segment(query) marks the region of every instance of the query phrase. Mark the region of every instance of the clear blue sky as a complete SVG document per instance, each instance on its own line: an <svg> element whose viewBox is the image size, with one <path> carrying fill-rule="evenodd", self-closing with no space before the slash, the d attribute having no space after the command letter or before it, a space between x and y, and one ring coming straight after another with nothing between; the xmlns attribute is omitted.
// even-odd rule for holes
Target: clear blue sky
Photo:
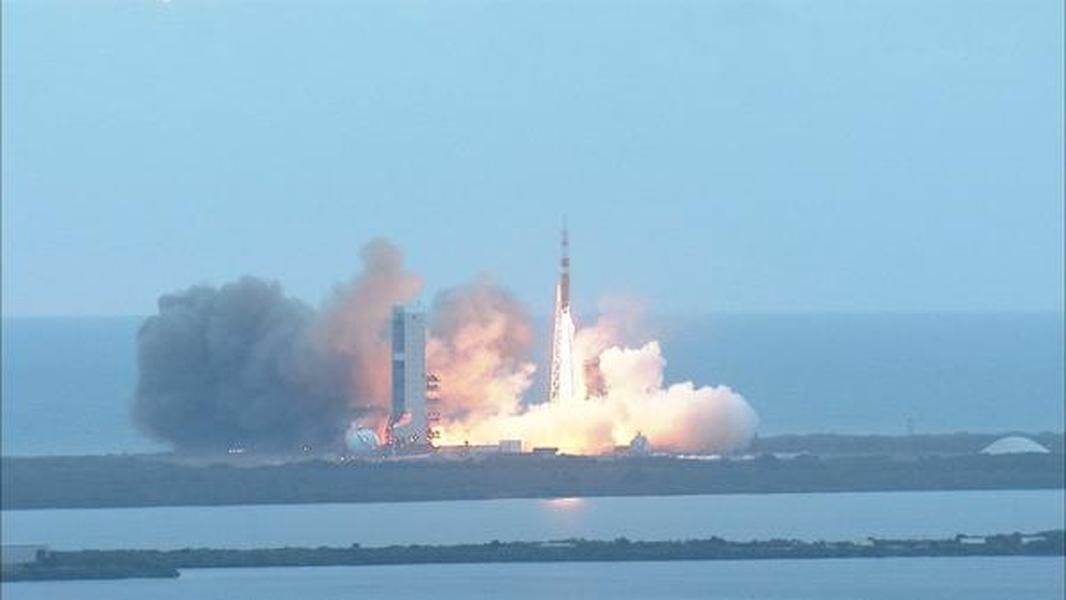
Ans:
<svg viewBox="0 0 1066 600"><path fill-rule="evenodd" d="M575 299L586 308L603 294L624 293L643 299L653 312L786 311L1061 310L1063 299L1063 9L1061 0L837 0L641 2L398 2L16 1L3 2L3 310L5 314L139 314L152 312L157 294L196 283L219 283L246 273L280 279L290 292L314 303L356 270L359 246L380 234L400 244L431 292L488 271L541 313L551 304L559 221L565 212L572 227Z"/></svg>

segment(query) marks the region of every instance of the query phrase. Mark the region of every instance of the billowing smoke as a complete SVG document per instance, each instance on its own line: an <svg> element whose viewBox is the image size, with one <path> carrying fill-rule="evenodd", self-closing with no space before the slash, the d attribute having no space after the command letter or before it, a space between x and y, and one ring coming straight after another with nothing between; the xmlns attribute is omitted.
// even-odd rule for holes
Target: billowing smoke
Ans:
<svg viewBox="0 0 1066 600"><path fill-rule="evenodd" d="M533 332L531 321L524 306L508 292L493 283L486 275L473 283L443 291L437 295L431 311L430 336L427 346L427 366L441 381L441 417L446 422L476 422L495 416L501 407L508 406L528 390L535 367L530 360Z"/></svg>
<svg viewBox="0 0 1066 600"><path fill-rule="evenodd" d="M362 248L363 271L347 285L338 287L319 311L284 295L280 285L248 277L218 288L201 286L160 297L158 314L147 319L138 336L139 379L133 411L137 423L153 437L173 443L180 450L215 450L237 446L285 452L307 445L320 449L339 448L351 427L371 427L383 435L387 422L390 369L389 319L392 305L410 302L418 293L421 280L405 268L400 250L380 239ZM688 381L665 386L660 344L640 336L631 311L616 303L593 326L578 329L573 340L574 396L549 403L528 397L536 367L530 356L535 331L524 305L486 276L471 283L441 292L432 303L427 354L428 370L440 378L437 427L441 443L495 443L502 439L521 439L527 446L556 446L569 453L606 451L643 433L655 448L679 451L730 451L748 445L759 419L743 398L727 387L698 386Z"/></svg>
<svg viewBox="0 0 1066 600"><path fill-rule="evenodd" d="M215 450L238 446L264 450L289 450L307 445L317 447L338 443L352 420L379 423L388 394L388 320L391 304L408 301L420 287L418 278L404 270L401 252L391 244L378 240L362 248L363 272L348 285L339 287L321 312L285 296L280 285L249 277L218 287L199 286L160 297L158 314L147 319L138 333L138 383L133 406L134 419L145 432L182 450Z"/></svg>
<svg viewBox="0 0 1066 600"><path fill-rule="evenodd" d="M343 392L347 366L320 352L308 335L315 316L313 309L283 295L280 285L248 277L218 288L200 286L160 297L158 314L146 320L138 334L139 377L133 410L137 423L149 434L183 449L219 449L241 444L281 450L334 438L349 416L349 397Z"/></svg>
<svg viewBox="0 0 1066 600"><path fill-rule="evenodd" d="M327 355L336 357L348 364L351 370L347 392L353 404L365 409L359 424L381 430L384 426L390 394L390 351L389 322L392 306L407 303L416 296L421 286L421 278L405 269L402 253L397 247L384 240L377 239L364 246L360 254L364 267L362 273L347 285L338 287L326 305L314 327L314 339Z"/></svg>
<svg viewBox="0 0 1066 600"><path fill-rule="evenodd" d="M664 386L663 371L665 364L658 341L649 341L633 348L622 341L636 335L631 312L604 315L593 326L577 330L572 359L578 376L574 397L555 402L523 403L521 393L529 388L531 372L522 362L499 363L495 377L486 377L484 369L464 369L465 362L452 363L448 372L469 395L492 400L494 406L482 406L475 418L443 419L441 440L447 443L493 443L501 439L520 439L528 446L555 446L568 453L597 453L628 444L638 433L647 437L656 448L664 450L729 452L748 446L758 424L758 416L741 396L725 386L711 387L685 382ZM490 336L468 336L466 341L498 346L501 342ZM466 348L469 355L492 354L491 349ZM442 390L448 390L453 380L442 376ZM469 388L480 385L480 392Z"/></svg>

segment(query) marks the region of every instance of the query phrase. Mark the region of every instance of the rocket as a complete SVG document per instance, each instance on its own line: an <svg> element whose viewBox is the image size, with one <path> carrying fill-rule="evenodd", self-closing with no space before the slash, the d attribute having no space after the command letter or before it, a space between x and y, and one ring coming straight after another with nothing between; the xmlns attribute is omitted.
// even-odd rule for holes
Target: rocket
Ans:
<svg viewBox="0 0 1066 600"><path fill-rule="evenodd" d="M575 329L570 303L570 270L568 233L564 224L561 239L561 254L559 279L556 288L552 341L549 402L567 401L574 397L575 391L574 357L573 352Z"/></svg>
<svg viewBox="0 0 1066 600"><path fill-rule="evenodd" d="M569 291L570 285L570 275L569 271L570 267L569 252L568 231L564 224L561 235L561 244L560 277L558 285L557 310L561 309L569 311L570 307Z"/></svg>

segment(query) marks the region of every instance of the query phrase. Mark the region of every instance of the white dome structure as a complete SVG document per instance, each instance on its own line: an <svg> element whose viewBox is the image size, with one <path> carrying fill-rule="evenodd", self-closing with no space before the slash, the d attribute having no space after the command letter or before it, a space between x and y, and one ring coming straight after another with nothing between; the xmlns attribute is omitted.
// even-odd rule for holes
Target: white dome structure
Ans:
<svg viewBox="0 0 1066 600"><path fill-rule="evenodd" d="M345 437L345 441L348 451L353 454L367 454L371 453L377 449L379 445L379 440L374 430L367 428L356 428L354 427L349 429Z"/></svg>
<svg viewBox="0 0 1066 600"><path fill-rule="evenodd" d="M1049 453L1049 450L1033 440L1019 436L1010 436L999 439L981 450L981 454L993 455L1031 453L1045 454Z"/></svg>

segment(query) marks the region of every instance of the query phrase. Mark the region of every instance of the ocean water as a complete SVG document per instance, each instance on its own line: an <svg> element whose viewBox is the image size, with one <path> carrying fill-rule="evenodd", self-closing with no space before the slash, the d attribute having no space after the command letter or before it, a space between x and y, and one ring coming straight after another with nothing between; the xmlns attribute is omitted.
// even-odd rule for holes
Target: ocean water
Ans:
<svg viewBox="0 0 1066 600"><path fill-rule="evenodd" d="M865 433L903 433L910 418L917 432L982 431L1061 431L1064 417L1064 377L1063 316L1059 314L916 314L882 315L813 314L805 315L723 315L699 318L649 320L647 329L663 342L667 382L689 379L702 384L726 384L743 394L761 416L761 434L820 432ZM135 338L141 319L136 317L109 318L3 318L2 451L5 455L71 454L152 451L166 448L138 433L128 416L136 379Z"/></svg>
<svg viewBox="0 0 1066 600"><path fill-rule="evenodd" d="M653 600L704 598L724 600L771 598L778 600L1004 600L1061 600L1063 593L1063 558L920 558L740 561L444 565L186 570L178 580L144 580L4 583L0 587L5 600L52 600L106 598L117 600L211 598L266 600L297 598L328 600L388 597L396 600L430 598L441 600L513 598L519 600L598 598Z"/></svg>
<svg viewBox="0 0 1066 600"><path fill-rule="evenodd" d="M488 500L439 502L101 509L8 510L0 512L1 537L4 544L45 544L57 549L135 548L327 546L413 544L448 544L522 540L530 541L572 538L662 540L719 537L736 540L791 538L809 540L860 540L870 537L950 537L959 533L976 534L1064 529L1064 490L982 491L674 496Z"/></svg>

